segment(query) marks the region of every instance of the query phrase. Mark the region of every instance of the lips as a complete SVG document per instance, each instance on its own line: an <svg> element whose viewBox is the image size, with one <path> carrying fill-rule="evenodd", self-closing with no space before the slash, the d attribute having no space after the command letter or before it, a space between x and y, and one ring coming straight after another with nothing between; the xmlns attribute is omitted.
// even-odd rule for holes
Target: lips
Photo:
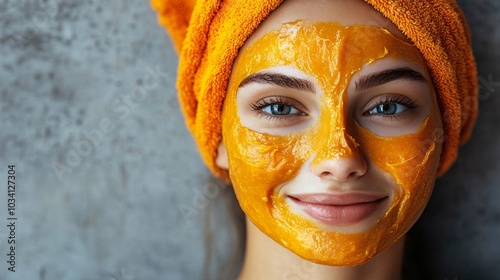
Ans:
<svg viewBox="0 0 500 280"><path fill-rule="evenodd" d="M308 194L288 196L295 203L307 214L311 217L327 224L336 226L341 225L351 225L362 221L370 216L377 211L388 197L384 196L369 194L351 193L353 194L341 194L337 195L325 194Z"/></svg>

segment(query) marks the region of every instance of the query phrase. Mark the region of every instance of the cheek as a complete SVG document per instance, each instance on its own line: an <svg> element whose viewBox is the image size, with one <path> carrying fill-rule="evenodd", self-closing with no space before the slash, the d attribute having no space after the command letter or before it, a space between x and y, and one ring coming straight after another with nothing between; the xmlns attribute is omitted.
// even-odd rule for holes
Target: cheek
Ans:
<svg viewBox="0 0 500 280"><path fill-rule="evenodd" d="M223 137L228 153L230 177L241 206L247 215L252 216L270 215L261 211L272 211L272 201L271 197L276 187L282 183L290 180L296 176L300 168L311 154L307 146L308 141L303 140L307 136L277 136L259 133L242 126L235 110L236 104L227 104L223 117ZM268 207L263 207L262 201ZM234 103L228 99L228 103Z"/></svg>
<svg viewBox="0 0 500 280"><path fill-rule="evenodd" d="M394 220L393 224L400 228L404 228L409 229L418 218L425 207L431 195L435 180L437 168L439 163L441 150L441 145L437 140L438 132L442 130L438 116L433 112L426 120L418 132L414 134L395 137L380 137L360 127L360 141L364 151L373 163L383 171L390 175L399 188L396 192L388 217Z"/></svg>

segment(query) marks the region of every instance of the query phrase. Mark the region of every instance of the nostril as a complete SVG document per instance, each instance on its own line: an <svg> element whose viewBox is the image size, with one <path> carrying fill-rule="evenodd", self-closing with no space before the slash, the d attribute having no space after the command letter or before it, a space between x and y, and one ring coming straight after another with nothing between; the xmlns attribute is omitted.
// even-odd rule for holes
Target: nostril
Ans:
<svg viewBox="0 0 500 280"><path fill-rule="evenodd" d="M324 171L326 172L322 172L319 176L324 179L331 180L340 181L338 182L343 182L349 179L350 177L350 175L346 176L338 176L342 174L337 175L333 173Z"/></svg>
<svg viewBox="0 0 500 280"><path fill-rule="evenodd" d="M363 173L356 171L354 171L349 174L348 175L346 179L348 180L352 178L356 178L361 176L365 173L363 171Z"/></svg>
<svg viewBox="0 0 500 280"><path fill-rule="evenodd" d="M328 177L332 176L333 178L333 174L329 172L325 171L321 173L320 176L321 177Z"/></svg>

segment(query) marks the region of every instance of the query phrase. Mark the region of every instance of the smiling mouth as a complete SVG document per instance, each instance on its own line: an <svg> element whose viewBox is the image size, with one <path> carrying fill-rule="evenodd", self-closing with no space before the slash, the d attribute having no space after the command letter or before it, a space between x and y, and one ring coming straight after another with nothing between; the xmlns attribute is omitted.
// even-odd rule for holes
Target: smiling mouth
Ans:
<svg viewBox="0 0 500 280"><path fill-rule="evenodd" d="M346 225L351 225L362 221L370 216L378 210L389 197L369 194L354 194L342 194L338 195L322 194L310 194L287 196L296 204L308 215L314 219L333 226Z"/></svg>

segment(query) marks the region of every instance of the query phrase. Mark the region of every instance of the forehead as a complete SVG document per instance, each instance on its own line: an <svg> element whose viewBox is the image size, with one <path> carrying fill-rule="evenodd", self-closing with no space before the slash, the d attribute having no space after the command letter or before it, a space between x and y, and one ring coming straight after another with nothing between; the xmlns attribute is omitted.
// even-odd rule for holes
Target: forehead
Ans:
<svg viewBox="0 0 500 280"><path fill-rule="evenodd" d="M362 25L380 27L386 29L396 37L405 41L410 42L404 34L389 20L376 10L370 5L361 0L284 0L282 4L265 19L246 41L241 50L243 50L267 33L278 28L284 23L299 20L304 20L310 22L336 22L342 25L353 25L357 24Z"/></svg>
<svg viewBox="0 0 500 280"><path fill-rule="evenodd" d="M317 22L313 23L300 21L285 23L278 29L268 32L241 52L234 66L230 84L238 84L243 80L254 73L269 69L275 72L288 72L292 69L296 69L307 75L316 79L322 89L326 90L335 85L341 80L349 80L352 75L362 69L370 72L399 67L408 67L415 68L421 71L425 68L425 63L420 53L416 47L401 40L385 29L370 26L352 25L347 26L334 22ZM362 66L371 65L367 70ZM298 75L294 72L288 74Z"/></svg>

